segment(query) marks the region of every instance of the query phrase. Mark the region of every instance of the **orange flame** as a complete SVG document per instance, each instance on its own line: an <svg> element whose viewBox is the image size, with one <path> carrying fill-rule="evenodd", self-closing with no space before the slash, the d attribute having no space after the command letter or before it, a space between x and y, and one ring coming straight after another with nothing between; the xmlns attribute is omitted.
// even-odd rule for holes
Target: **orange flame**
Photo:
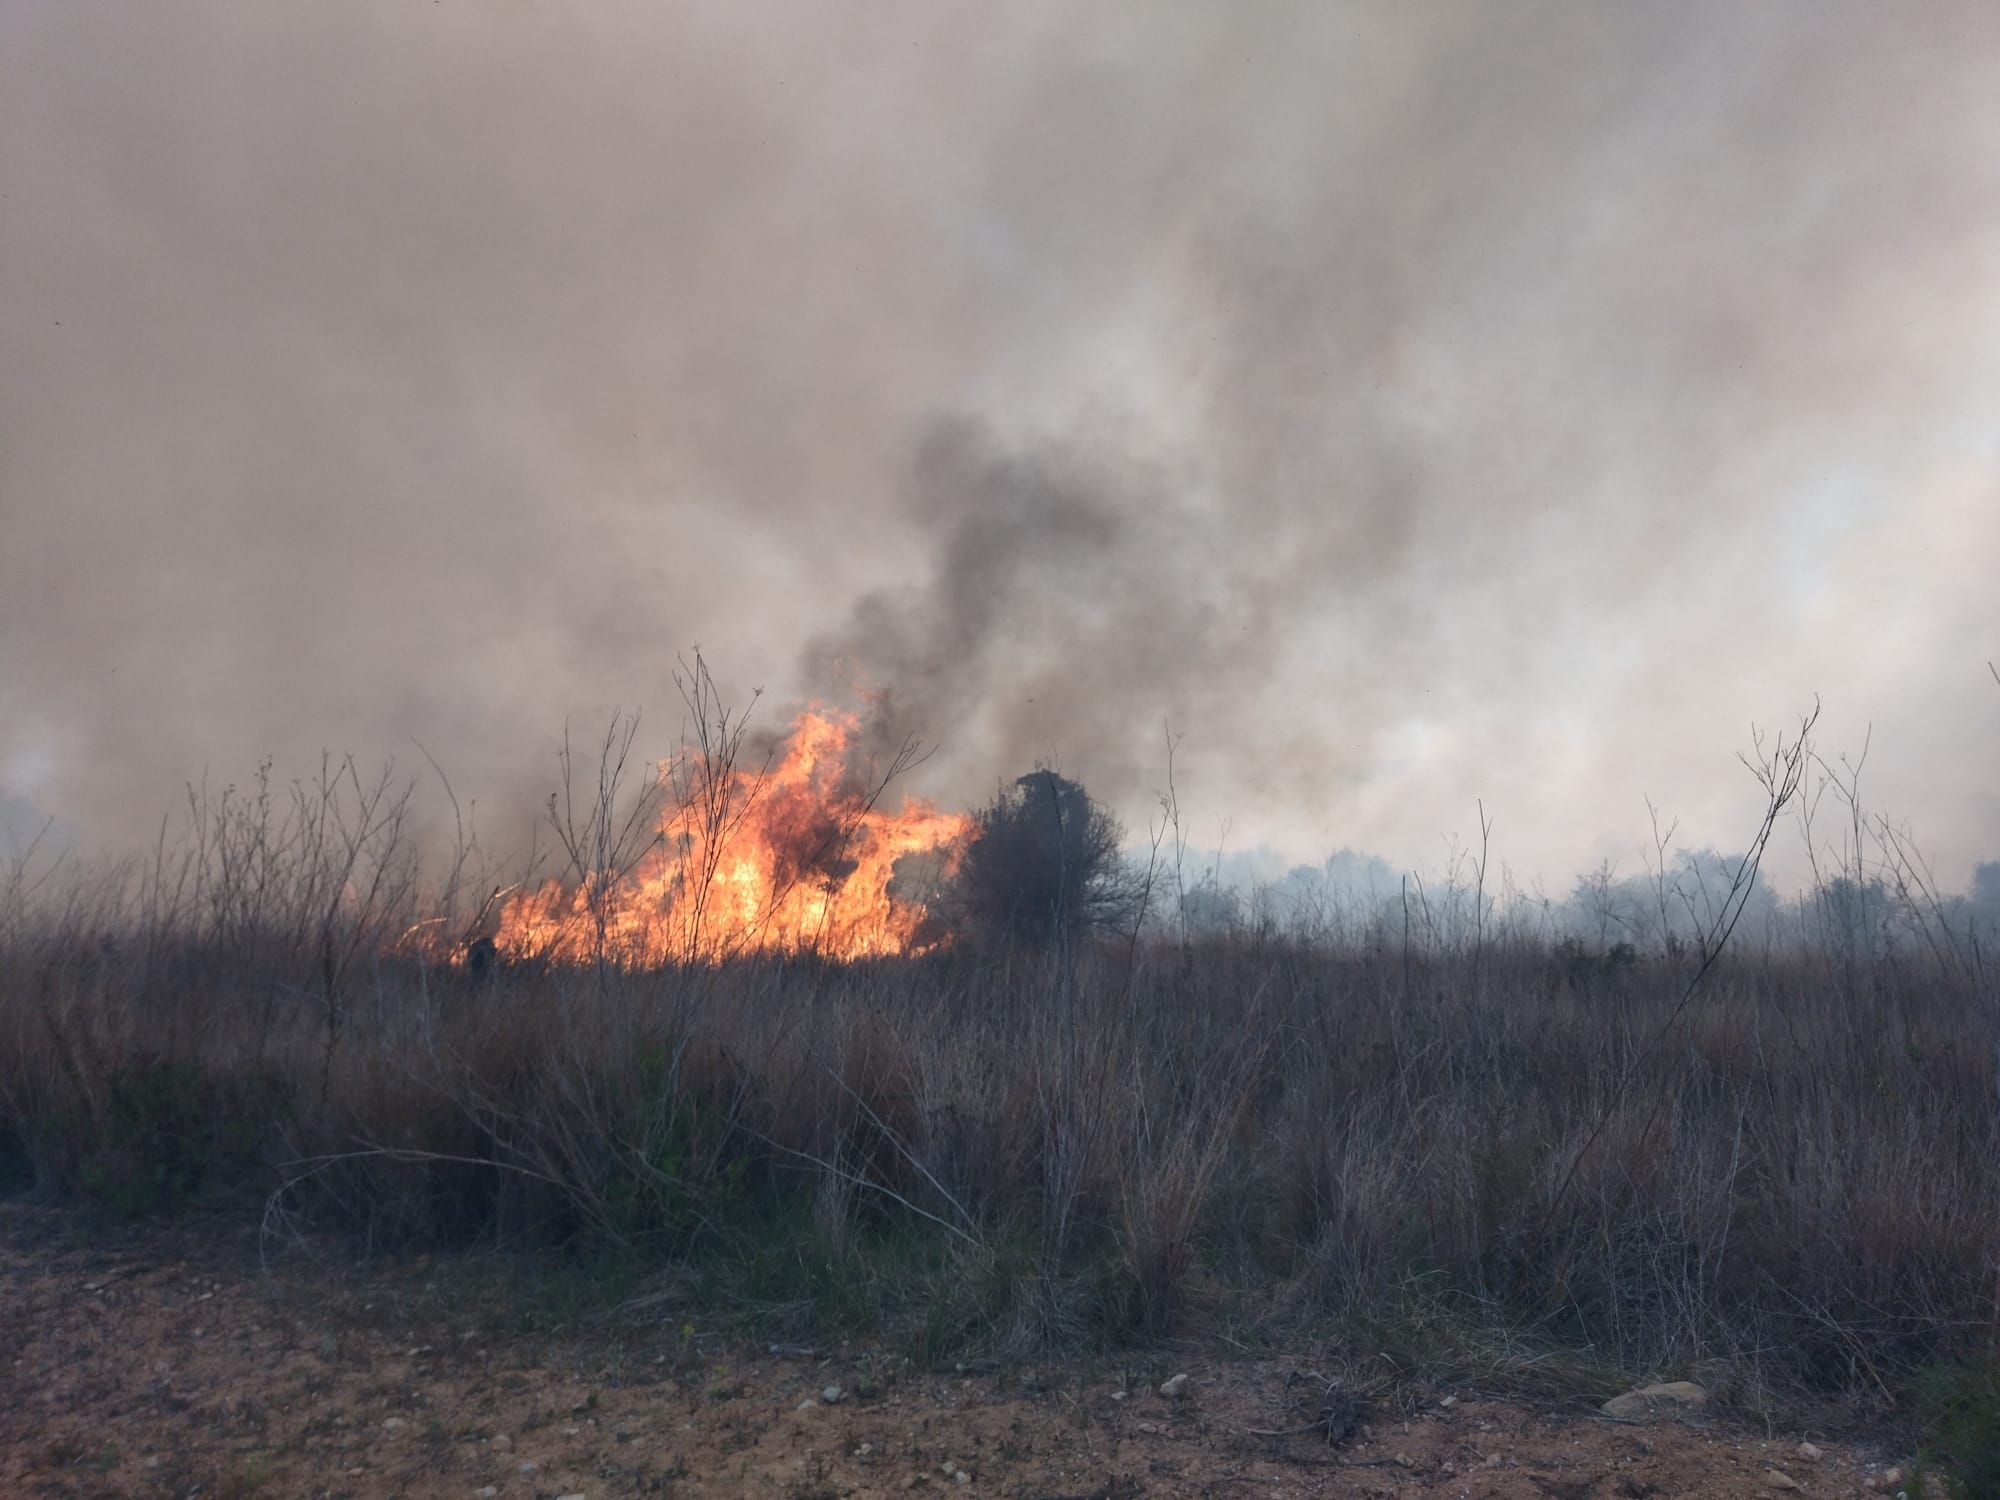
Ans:
<svg viewBox="0 0 2000 1500"><path fill-rule="evenodd" d="M928 898L956 866L973 821L915 798L889 813L852 777L846 760L856 721L847 715L809 709L793 723L782 757L754 771L712 766L696 757L661 771L666 801L655 846L623 880L599 873L570 888L555 880L512 897L501 910L494 944L501 957L541 957L567 962L605 960L637 966L684 961L714 962L743 953L815 953L843 960L923 951L940 941L928 928Z"/></svg>

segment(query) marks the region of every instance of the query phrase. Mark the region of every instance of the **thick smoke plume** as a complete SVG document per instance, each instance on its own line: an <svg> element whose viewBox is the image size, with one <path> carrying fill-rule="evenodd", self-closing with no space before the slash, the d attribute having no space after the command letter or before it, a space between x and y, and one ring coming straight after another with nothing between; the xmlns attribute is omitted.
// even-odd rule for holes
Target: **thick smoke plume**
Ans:
<svg viewBox="0 0 2000 1500"><path fill-rule="evenodd" d="M1164 722L1183 732L1181 799L1233 842L1426 858L1482 797L1516 866L1554 878L1637 845L1650 792L1696 841L1731 842L1757 797L1732 758L1752 720L1779 722L1824 694L1830 744L1873 738L1872 792L1911 821L1950 879L2000 847L1993 581L2000 545L1992 397L2000 378L2000 14L1985 5L1347 6L933 5L266 8L12 5L0 18L0 785L111 847L143 844L186 779L313 765L325 745L421 767L420 742L501 825L540 805L562 727L638 701L671 733L675 653L698 641L737 692L864 701L885 746L912 732L937 745L922 788L951 803L1052 760L1137 820L1164 779Z"/></svg>

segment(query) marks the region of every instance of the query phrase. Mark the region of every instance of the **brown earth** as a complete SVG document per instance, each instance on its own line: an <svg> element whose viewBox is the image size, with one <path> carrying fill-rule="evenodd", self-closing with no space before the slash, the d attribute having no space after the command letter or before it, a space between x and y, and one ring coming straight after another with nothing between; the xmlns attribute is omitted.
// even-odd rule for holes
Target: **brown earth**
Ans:
<svg viewBox="0 0 2000 1500"><path fill-rule="evenodd" d="M1885 1454L1816 1434L1819 1458L1800 1453L1801 1435L1752 1434L1725 1422L1634 1424L1464 1391L1384 1395L1335 1446L1326 1425L1346 1426L1342 1393L1296 1363L1177 1356L936 1375L852 1349L834 1357L747 1351L688 1326L635 1314L564 1332L520 1333L472 1272L423 1262L363 1271L295 1250L266 1268L257 1233L234 1222L118 1230L20 1203L0 1205L0 1496L605 1497L636 1495L817 1497L946 1494L1034 1497L1351 1496L1575 1500L1861 1494L1881 1490ZM1159 1382L1182 1368L1190 1375L1180 1400L1161 1395Z"/></svg>

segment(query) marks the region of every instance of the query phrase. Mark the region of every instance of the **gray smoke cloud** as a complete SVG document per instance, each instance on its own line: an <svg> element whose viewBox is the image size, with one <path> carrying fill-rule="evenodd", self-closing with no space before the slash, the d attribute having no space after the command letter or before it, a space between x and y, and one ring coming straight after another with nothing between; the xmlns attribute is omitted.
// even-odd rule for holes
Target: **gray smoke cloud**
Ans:
<svg viewBox="0 0 2000 1500"><path fill-rule="evenodd" d="M935 743L918 789L963 802L1040 759L1059 762L1139 822L1165 777L1163 723L1182 733L1180 796L1203 832L1315 854L1341 844L1424 860L1485 801L1507 858L1551 879L1639 844L1649 793L1698 841L1735 841L1756 803L1733 751L1824 695L1828 744L1874 743L1870 783L1956 880L2000 847L1993 583L2000 542L1992 400L2000 370L2000 15L1983 5L944 5L909 2L810 6L13 5L0 12L0 783L107 846L142 844L190 777L314 766L323 746L420 768L419 741L497 823L533 816L562 730L639 702L671 733L675 653L700 642L732 691L860 703L874 733Z"/></svg>

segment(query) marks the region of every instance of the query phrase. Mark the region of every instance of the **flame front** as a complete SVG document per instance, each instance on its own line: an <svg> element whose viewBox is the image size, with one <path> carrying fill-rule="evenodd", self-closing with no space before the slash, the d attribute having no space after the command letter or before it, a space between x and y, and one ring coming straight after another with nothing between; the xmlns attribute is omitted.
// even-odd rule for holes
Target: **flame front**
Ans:
<svg viewBox="0 0 2000 1500"><path fill-rule="evenodd" d="M495 946L503 957L647 965L675 962L714 962L744 953L813 953L844 960L916 952L937 944L927 902L957 865L973 821L913 798L894 813L883 810L850 774L847 757L855 722L845 715L809 710L794 721L781 758L752 772L692 758L661 770L665 803L656 844L622 880L598 871L574 886L555 881L513 896L500 911Z"/></svg>

